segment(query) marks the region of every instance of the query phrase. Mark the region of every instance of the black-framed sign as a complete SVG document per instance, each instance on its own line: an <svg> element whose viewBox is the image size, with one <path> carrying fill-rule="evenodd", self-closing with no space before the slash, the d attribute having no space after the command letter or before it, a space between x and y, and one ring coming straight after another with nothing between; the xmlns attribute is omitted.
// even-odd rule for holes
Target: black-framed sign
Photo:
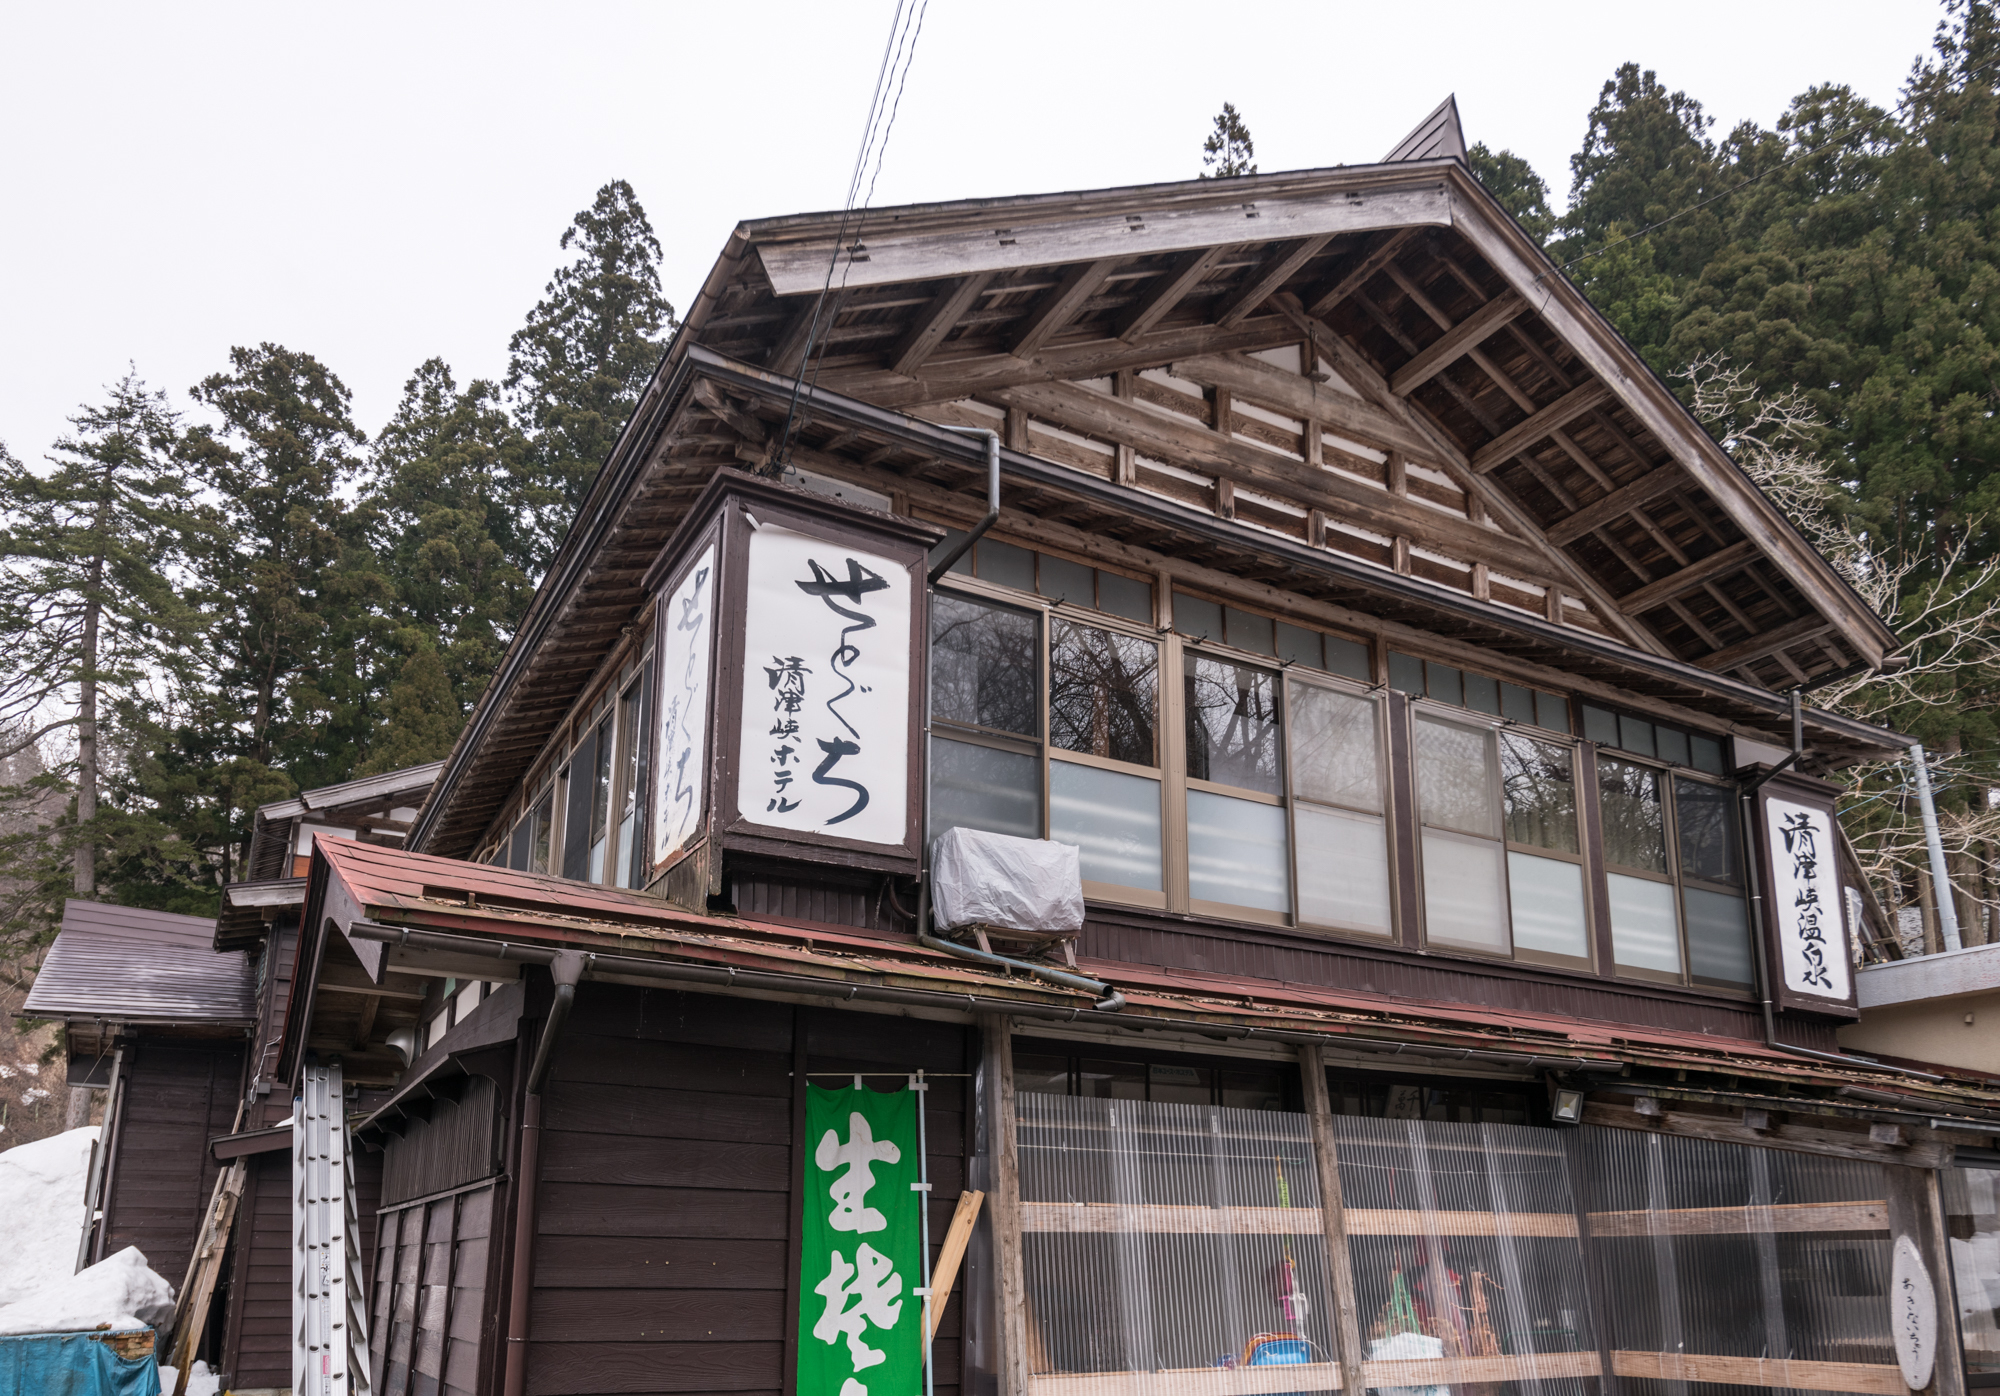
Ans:
<svg viewBox="0 0 2000 1396"><path fill-rule="evenodd" d="M1847 900L1840 872L1840 850L1832 786L1802 777L1780 776L1768 781L1757 793L1756 849L1764 891L1764 934L1767 970L1774 1000L1782 1006L1852 1016L1858 1013Z"/></svg>

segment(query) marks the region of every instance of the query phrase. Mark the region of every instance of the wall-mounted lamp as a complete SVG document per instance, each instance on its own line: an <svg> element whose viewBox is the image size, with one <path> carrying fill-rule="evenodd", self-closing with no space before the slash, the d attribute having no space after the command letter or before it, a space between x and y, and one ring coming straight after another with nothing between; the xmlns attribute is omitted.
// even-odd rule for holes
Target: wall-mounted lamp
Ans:
<svg viewBox="0 0 2000 1396"><path fill-rule="evenodd" d="M412 1062L416 1054L416 1030L412 1027L404 1027L391 1032L385 1040L385 1044L398 1053L402 1060L403 1067L407 1068Z"/></svg>
<svg viewBox="0 0 2000 1396"><path fill-rule="evenodd" d="M1549 1092L1549 1107L1551 1122L1562 1127L1580 1125L1584 1106L1585 1092L1582 1088L1565 1085L1552 1075L1548 1078Z"/></svg>

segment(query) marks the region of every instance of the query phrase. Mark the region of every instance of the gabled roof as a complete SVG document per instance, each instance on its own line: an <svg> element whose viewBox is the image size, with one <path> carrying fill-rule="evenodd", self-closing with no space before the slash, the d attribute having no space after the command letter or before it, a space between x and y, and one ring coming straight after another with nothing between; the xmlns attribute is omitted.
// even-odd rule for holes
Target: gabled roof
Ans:
<svg viewBox="0 0 2000 1396"><path fill-rule="evenodd" d="M727 466L764 470L777 458L898 489L934 520L976 517L984 483L975 445L926 422L1005 426L1007 529L1037 537L1084 533L1130 553L1136 567L1167 553L1296 596L1707 710L1781 743L1790 736L1784 689L1883 663L1897 641L1455 157L1360 167L753 221L737 228L603 470L410 837L413 849L461 856L470 850L644 600L639 582L708 478ZM1828 760L1854 760L1897 744L1887 730L1814 713L1807 730ZM1448 101L1420 131L1447 143L1456 108Z"/></svg>
<svg viewBox="0 0 2000 1396"><path fill-rule="evenodd" d="M255 1016L255 979L247 956L241 952L219 953L212 949L215 922L208 919L71 899L66 902L62 926L20 1011L20 1016L69 1019L95 1019L140 1024L247 1026Z"/></svg>
<svg viewBox="0 0 2000 1396"><path fill-rule="evenodd" d="M1449 96L1381 159L1383 164L1440 158L1463 158L1468 152L1454 94Z"/></svg>

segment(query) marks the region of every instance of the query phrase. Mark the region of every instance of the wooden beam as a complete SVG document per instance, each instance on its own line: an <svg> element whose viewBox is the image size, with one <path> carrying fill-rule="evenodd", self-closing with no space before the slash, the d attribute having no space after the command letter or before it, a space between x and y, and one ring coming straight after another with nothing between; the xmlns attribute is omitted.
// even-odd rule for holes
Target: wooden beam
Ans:
<svg viewBox="0 0 2000 1396"><path fill-rule="evenodd" d="M1685 483L1677 464L1658 468L1547 528L1548 539L1558 547L1563 547Z"/></svg>
<svg viewBox="0 0 2000 1396"><path fill-rule="evenodd" d="M1147 333L1213 271L1231 249L1222 245L1183 254L1171 268L1163 273L1150 290L1129 307L1118 329L1118 337L1128 343L1137 341Z"/></svg>
<svg viewBox="0 0 2000 1396"><path fill-rule="evenodd" d="M1472 468L1481 475L1511 459L1528 446L1545 438L1577 417L1586 413L1611 396L1610 386L1593 379L1572 390L1473 453Z"/></svg>
<svg viewBox="0 0 2000 1396"><path fill-rule="evenodd" d="M1121 259L1105 258L1072 267L1036 307L1010 346L1010 352L1017 358L1032 358L1045 343L1074 319L1082 307L1100 288Z"/></svg>
<svg viewBox="0 0 2000 1396"><path fill-rule="evenodd" d="M1710 580L1723 576L1762 556L1754 541L1744 540L1736 544L1723 548L1680 569L1645 585L1619 599L1619 608L1629 615L1640 614L1698 587Z"/></svg>
<svg viewBox="0 0 2000 1396"><path fill-rule="evenodd" d="M1316 1043L1297 1048L1306 1109L1314 1147L1330 1283L1334 1291L1334 1339L1345 1392L1358 1396L1366 1389L1362 1374L1362 1335L1349 1244L1336 1141L1322 1050Z"/></svg>
<svg viewBox="0 0 2000 1396"><path fill-rule="evenodd" d="M767 357L766 366L770 371L788 377L797 376L802 369L807 337L811 333L817 311L819 297L805 297L795 309L784 330Z"/></svg>
<svg viewBox="0 0 2000 1396"><path fill-rule="evenodd" d="M1266 300L1323 249L1331 239L1331 235L1321 235L1297 241L1273 253L1253 274L1250 280L1232 296L1216 319L1219 325L1227 327L1237 324L1263 305Z"/></svg>
<svg viewBox="0 0 2000 1396"><path fill-rule="evenodd" d="M1613 1358L1617 1376L1667 1381L1729 1384L1768 1390L1790 1389L1866 1393L1876 1396L1910 1396L1898 1365L1689 1354L1677 1352L1617 1351Z"/></svg>
<svg viewBox="0 0 2000 1396"><path fill-rule="evenodd" d="M1030 1396L1027 1305L1020 1209L1018 1139L1010 1020L1002 1014L981 1014L978 1020L984 1047L984 1081L990 1088L990 1098L975 1102L975 1107L991 1110L993 1177L988 1198L1000 1328L997 1396Z"/></svg>
<svg viewBox="0 0 2000 1396"><path fill-rule="evenodd" d="M1235 395L1306 420L1314 420L1336 434L1390 450L1400 450L1420 456L1432 454L1429 442L1396 417L1360 399L1258 360L1236 355L1208 355L1172 361L1167 371L1207 388L1224 389Z"/></svg>
<svg viewBox="0 0 2000 1396"><path fill-rule="evenodd" d="M1527 303L1518 294L1510 291L1489 302L1465 320L1452 328L1391 376L1390 391L1404 398L1524 311Z"/></svg>
<svg viewBox="0 0 2000 1396"><path fill-rule="evenodd" d="M1887 1231L1889 1224L1887 1202L1880 1200L1802 1203L1603 1212L1592 1212L1587 1216L1591 1238L1702 1235L1738 1235L1815 1232L1862 1232Z"/></svg>
<svg viewBox="0 0 2000 1396"><path fill-rule="evenodd" d="M1776 652L1836 629L1831 621L1815 613L1809 613L1788 623L1723 648L1693 661L1698 667L1715 672L1723 672L1749 662L1768 657Z"/></svg>
<svg viewBox="0 0 2000 1396"><path fill-rule="evenodd" d="M1418 229L1414 227L1403 227L1392 233L1306 307L1306 313L1316 319L1324 317L1377 273L1402 250Z"/></svg>
<svg viewBox="0 0 2000 1396"><path fill-rule="evenodd" d="M912 376L944 341L951 330L983 293L993 278L993 273L980 273L957 280L934 297L905 338L893 352L889 363L893 372Z"/></svg>

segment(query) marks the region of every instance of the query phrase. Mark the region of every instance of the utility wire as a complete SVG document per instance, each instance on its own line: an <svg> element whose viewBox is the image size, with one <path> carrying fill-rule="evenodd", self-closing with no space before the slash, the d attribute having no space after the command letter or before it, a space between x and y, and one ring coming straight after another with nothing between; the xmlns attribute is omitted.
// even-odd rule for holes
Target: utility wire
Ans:
<svg viewBox="0 0 2000 1396"><path fill-rule="evenodd" d="M864 213L854 233L858 242L865 219L865 209L872 198L921 30L929 0L921 0L912 23L907 17L907 0L897 0L870 104L868 117L851 176L839 230L829 257L827 271L810 321L778 445L766 469L776 472L785 462L797 423L796 408L814 346L819 337L823 312L842 249L847 246L849 214ZM878 143L876 139L891 75L895 74L894 96ZM871 147L875 153L874 172L870 178L866 197L857 202ZM832 315L824 317L829 328L839 313L841 303L837 301ZM841 292L844 301L847 276L843 272ZM817 387L818 367L812 375Z"/></svg>

